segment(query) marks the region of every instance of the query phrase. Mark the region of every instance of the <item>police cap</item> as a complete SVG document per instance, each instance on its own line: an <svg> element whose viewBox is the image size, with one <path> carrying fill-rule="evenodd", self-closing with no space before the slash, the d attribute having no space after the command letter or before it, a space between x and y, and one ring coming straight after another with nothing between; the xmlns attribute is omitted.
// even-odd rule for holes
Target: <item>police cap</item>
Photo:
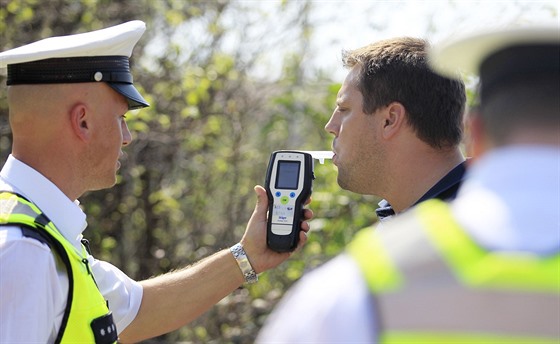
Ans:
<svg viewBox="0 0 560 344"><path fill-rule="evenodd" d="M434 47L429 53L430 64L435 71L445 76L457 78L461 72L480 76L481 91L481 100L501 86L514 81L534 79L543 76L560 78L560 30L558 26L549 26L547 27L521 27L479 32L468 36L448 40Z"/></svg>
<svg viewBox="0 0 560 344"><path fill-rule="evenodd" d="M147 102L133 85L133 79L129 65L129 59L133 49L145 30L145 24L141 21L131 21L119 25L95 31L79 34L47 38L27 45L0 53L0 68L8 68L7 85L38 84L94 82L105 82L117 92L126 98L130 109L135 109L150 106Z"/></svg>

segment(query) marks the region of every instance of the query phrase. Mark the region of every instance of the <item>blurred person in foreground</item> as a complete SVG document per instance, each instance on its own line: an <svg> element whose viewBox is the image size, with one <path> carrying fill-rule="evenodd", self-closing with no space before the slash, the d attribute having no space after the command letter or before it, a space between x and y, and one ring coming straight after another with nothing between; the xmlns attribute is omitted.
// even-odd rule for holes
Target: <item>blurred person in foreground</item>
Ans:
<svg viewBox="0 0 560 344"><path fill-rule="evenodd" d="M387 223L382 231L367 229L358 234L345 253L305 276L288 293L268 319L258 338L257 343L468 343L472 342L559 343L560 336L560 30L556 27L506 29L481 33L443 43L431 51L431 64L437 72L449 77L458 76L457 71L478 74L480 78L479 105L469 118L472 140L473 162L455 200L448 203L437 200L426 201Z"/></svg>
<svg viewBox="0 0 560 344"><path fill-rule="evenodd" d="M349 71L338 93L334 112L325 127L326 131L333 134L333 163L338 168L338 183L344 189L361 194L375 195L383 198L376 212L378 219L384 221L418 203L433 198L445 200L454 198L465 173L465 161L459 146L462 140L463 118L466 99L464 82L438 75L429 68L427 57L428 41L407 36L379 41L358 49L343 52L342 63Z"/></svg>
<svg viewBox="0 0 560 344"><path fill-rule="evenodd" d="M267 249L266 242L267 197L264 188L256 185L257 204L241 241L229 249L222 250L192 266L139 282L132 280L112 264L93 258L82 241L82 233L86 227L86 216L80 208L78 198L86 192L114 186L123 146L132 142L125 118L127 111L149 106L133 85L129 64L132 49L145 30L145 23L133 21L105 29L76 35L49 38L0 54L0 67L7 67L9 119L13 135L13 149L0 173L0 343L25 343L81 342L90 343L135 342L172 331L190 322L245 282L257 282L257 274L276 266L288 258L290 253L280 254ZM309 225L304 221L300 235L301 245L305 242ZM312 216L311 210L306 210L306 219Z"/></svg>

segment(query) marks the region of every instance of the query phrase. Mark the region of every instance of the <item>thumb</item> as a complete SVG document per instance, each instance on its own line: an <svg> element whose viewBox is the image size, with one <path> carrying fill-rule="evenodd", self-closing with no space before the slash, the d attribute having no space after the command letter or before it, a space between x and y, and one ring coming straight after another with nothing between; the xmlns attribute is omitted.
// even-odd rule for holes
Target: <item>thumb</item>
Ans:
<svg viewBox="0 0 560 344"><path fill-rule="evenodd" d="M268 200L267 193L265 189L261 186L259 185L254 186L254 190L257 196L257 201L255 207L254 214L257 220L265 221L267 220Z"/></svg>

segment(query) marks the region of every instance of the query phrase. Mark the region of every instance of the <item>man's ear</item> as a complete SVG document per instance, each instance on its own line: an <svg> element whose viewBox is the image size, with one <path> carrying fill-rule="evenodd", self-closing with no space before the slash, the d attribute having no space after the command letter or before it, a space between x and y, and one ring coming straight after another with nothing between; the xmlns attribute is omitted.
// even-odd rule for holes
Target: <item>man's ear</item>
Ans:
<svg viewBox="0 0 560 344"><path fill-rule="evenodd" d="M397 102L391 102L382 113L383 118L383 136L385 139L389 139L397 134L406 122L406 109L401 103Z"/></svg>
<svg viewBox="0 0 560 344"><path fill-rule="evenodd" d="M469 160L469 164L473 162L485 152L490 144L491 144L487 138L485 127L480 113L478 109L472 109L467 115L465 122L465 132L464 143L467 156L473 158Z"/></svg>
<svg viewBox="0 0 560 344"><path fill-rule="evenodd" d="M74 133L80 140L87 141L91 138L91 121L88 110L85 104L81 103L78 103L71 107L69 112L71 124Z"/></svg>

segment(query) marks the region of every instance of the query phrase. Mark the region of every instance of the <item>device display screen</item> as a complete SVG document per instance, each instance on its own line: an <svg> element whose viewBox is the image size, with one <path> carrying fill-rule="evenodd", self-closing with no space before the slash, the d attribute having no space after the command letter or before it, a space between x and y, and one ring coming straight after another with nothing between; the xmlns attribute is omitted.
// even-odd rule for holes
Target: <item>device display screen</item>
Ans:
<svg viewBox="0 0 560 344"><path fill-rule="evenodd" d="M298 184L300 167L300 161L278 161L276 181L276 189L288 189L295 190L298 188Z"/></svg>

